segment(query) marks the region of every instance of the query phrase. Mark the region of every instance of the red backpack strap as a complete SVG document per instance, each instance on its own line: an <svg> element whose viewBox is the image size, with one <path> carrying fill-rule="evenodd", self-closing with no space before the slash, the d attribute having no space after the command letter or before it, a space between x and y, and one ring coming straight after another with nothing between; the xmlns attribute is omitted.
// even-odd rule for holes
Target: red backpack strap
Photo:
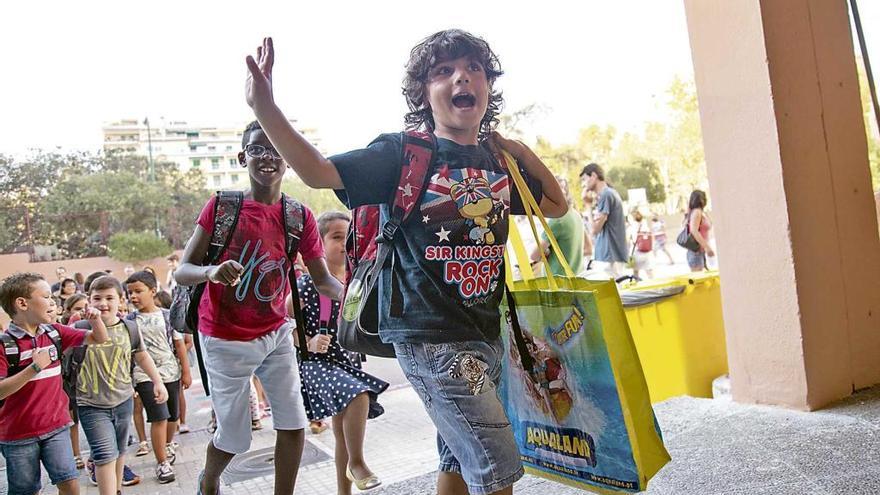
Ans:
<svg viewBox="0 0 880 495"><path fill-rule="evenodd" d="M431 133L419 131L404 131L402 135L402 145L401 168L398 185L391 207L389 220L382 226L381 237L386 241L391 241L400 225L405 221L418 203L423 191L426 187L437 146L435 136Z"/></svg>
<svg viewBox="0 0 880 495"><path fill-rule="evenodd" d="M217 191L214 207L214 226L212 231L211 240L205 260L204 265L213 264L219 259L222 253L226 248L237 225L244 195L242 191Z"/></svg>
<svg viewBox="0 0 880 495"><path fill-rule="evenodd" d="M298 251L299 243L304 227L304 208L302 204L282 192L282 203L283 217L285 229L285 242L287 257L293 262Z"/></svg>

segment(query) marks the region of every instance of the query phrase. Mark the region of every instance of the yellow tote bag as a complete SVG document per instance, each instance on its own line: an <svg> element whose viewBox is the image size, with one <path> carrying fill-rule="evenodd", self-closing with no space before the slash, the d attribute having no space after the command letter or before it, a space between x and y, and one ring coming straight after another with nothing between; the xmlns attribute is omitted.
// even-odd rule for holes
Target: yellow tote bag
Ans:
<svg viewBox="0 0 880 495"><path fill-rule="evenodd" d="M510 154L501 156L521 197L533 235L538 239L534 218L542 223L550 244L567 275L535 278L516 224L510 222L510 240L524 280L513 281L509 256L506 265L507 294L502 303L502 335L505 351L510 359L505 360L499 392L512 425L525 469L531 474L599 493L636 492L646 489L648 481L670 460L655 420L644 376L615 283L589 281L574 275Z"/></svg>

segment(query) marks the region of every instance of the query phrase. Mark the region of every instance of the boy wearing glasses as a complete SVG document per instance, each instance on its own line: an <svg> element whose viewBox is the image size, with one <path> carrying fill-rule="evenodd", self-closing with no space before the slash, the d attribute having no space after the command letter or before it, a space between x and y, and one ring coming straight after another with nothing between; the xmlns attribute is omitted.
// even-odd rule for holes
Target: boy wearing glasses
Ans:
<svg viewBox="0 0 880 495"><path fill-rule="evenodd" d="M234 231L216 265L202 265L209 246L214 225L216 196L210 199L200 214L193 235L188 242L175 278L179 284L190 286L208 281L200 303L198 325L205 365L210 382L217 429L207 448L205 468L200 477L198 494L217 494L220 475L234 456L248 451L251 440L251 421L248 407L251 375L259 376L272 407L274 427L276 431L275 472L276 494L292 494L304 443L304 429L308 424L300 390L301 384L294 353L292 329L286 322L286 299L290 291L287 278L294 261L287 257L281 184L286 166L257 122L251 122L243 133L239 163L249 171L250 190L245 192ZM302 207L303 225L297 249L321 293L338 301L344 288L328 271L315 219L310 209Z"/></svg>

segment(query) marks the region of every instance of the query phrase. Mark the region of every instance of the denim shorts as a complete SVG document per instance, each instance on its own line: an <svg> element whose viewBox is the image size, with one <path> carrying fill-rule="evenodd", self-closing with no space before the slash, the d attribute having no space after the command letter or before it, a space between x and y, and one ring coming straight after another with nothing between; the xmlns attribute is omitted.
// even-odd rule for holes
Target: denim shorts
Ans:
<svg viewBox="0 0 880 495"><path fill-rule="evenodd" d="M701 251L695 251L687 250L687 260L688 264L691 269L706 269L706 257L705 252Z"/></svg>
<svg viewBox="0 0 880 495"><path fill-rule="evenodd" d="M91 457L97 465L103 465L114 461L125 453L133 409L133 399L130 398L114 408L101 408L89 406L78 406L78 410L81 426L86 436L91 452Z"/></svg>
<svg viewBox="0 0 880 495"><path fill-rule="evenodd" d="M200 334L204 362L208 376L212 402L218 426L212 444L218 449L228 453L240 454L249 451L252 436L250 405L251 376L255 375L259 378L271 407L274 430L303 430L308 424L301 392L301 384L290 324L284 324L277 330L251 341L232 341Z"/></svg>
<svg viewBox="0 0 880 495"><path fill-rule="evenodd" d="M497 387L500 379L503 350L500 338L492 342L473 341L438 344L420 344L398 343L394 344L398 360L405 374L422 401L438 432L439 471L460 473L472 495L491 494L511 485L523 475L523 469L511 426L497 394Z"/></svg>
<svg viewBox="0 0 880 495"><path fill-rule="evenodd" d="M41 461L54 485L78 478L79 474L74 461L68 426L39 438L0 444L0 451L5 459L9 495L32 495L42 490L40 465Z"/></svg>

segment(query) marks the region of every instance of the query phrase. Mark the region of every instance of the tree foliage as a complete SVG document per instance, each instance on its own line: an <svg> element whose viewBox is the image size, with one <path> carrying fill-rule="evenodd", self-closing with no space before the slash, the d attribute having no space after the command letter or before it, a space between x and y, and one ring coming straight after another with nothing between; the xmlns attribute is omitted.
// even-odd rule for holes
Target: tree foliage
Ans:
<svg viewBox="0 0 880 495"><path fill-rule="evenodd" d="M194 170L183 174L173 162L155 162L155 180L149 180L149 163L146 157L115 153L75 153L63 154L38 151L23 159L0 155L0 228L0 253L29 248L35 245L52 245L58 247L61 257L81 257L107 254L107 239L115 233L129 230L154 232L177 248L182 247L189 235L199 210L209 196L201 172Z"/></svg>
<svg viewBox="0 0 880 495"><path fill-rule="evenodd" d="M166 256L172 252L172 247L167 241L158 237L154 233L147 232L125 231L113 235L109 241L109 256L116 260L124 262L138 262L160 257Z"/></svg>

